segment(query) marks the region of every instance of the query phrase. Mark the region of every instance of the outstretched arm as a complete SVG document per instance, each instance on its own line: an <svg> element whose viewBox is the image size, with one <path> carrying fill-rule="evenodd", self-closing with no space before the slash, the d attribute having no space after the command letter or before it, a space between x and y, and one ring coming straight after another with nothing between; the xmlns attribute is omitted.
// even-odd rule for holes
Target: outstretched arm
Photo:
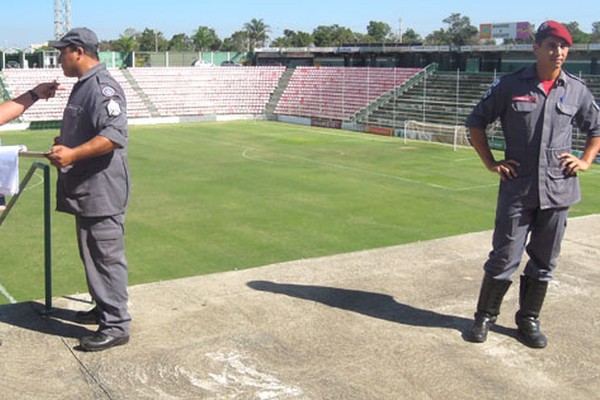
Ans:
<svg viewBox="0 0 600 400"><path fill-rule="evenodd" d="M39 99L47 99L54 96L56 91L59 87L58 83L54 81L55 82L43 83L14 99L1 104L0 105L0 126L18 117L30 107Z"/></svg>

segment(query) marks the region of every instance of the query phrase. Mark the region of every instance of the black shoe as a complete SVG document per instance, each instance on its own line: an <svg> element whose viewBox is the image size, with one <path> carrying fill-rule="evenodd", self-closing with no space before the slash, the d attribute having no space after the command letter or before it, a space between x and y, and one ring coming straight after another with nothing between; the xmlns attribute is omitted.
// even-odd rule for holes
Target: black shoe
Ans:
<svg viewBox="0 0 600 400"><path fill-rule="evenodd" d="M76 313L75 318L75 322L86 325L90 325L99 324L100 318L99 311L97 307L95 307L88 311L80 311Z"/></svg>
<svg viewBox="0 0 600 400"><path fill-rule="evenodd" d="M481 343L485 342L487 338L488 332L490 328L496 321L496 317L483 314L476 313L475 318L471 327L469 331L465 333L464 337L467 341L475 343Z"/></svg>
<svg viewBox="0 0 600 400"><path fill-rule="evenodd" d="M127 344L129 340L129 336L115 337L98 332L94 334L95 335L82 337L80 341L80 345L82 350L92 352L105 350L115 346Z"/></svg>
<svg viewBox="0 0 600 400"><path fill-rule="evenodd" d="M547 345L547 338L540 330L540 324L538 320L532 317L521 317L517 312L516 322L518 326L517 339L522 343L530 348L539 349L545 348Z"/></svg>

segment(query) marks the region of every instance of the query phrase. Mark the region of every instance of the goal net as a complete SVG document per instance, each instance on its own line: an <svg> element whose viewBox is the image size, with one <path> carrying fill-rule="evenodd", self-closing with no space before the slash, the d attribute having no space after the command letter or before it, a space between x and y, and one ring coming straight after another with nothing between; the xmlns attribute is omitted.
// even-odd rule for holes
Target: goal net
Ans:
<svg viewBox="0 0 600 400"><path fill-rule="evenodd" d="M407 120L404 125L404 140L406 144L408 139L425 141L449 144L453 145L454 151L456 151L458 146L470 146L467 134L467 129L465 126L455 125L450 125L422 122L411 120Z"/></svg>

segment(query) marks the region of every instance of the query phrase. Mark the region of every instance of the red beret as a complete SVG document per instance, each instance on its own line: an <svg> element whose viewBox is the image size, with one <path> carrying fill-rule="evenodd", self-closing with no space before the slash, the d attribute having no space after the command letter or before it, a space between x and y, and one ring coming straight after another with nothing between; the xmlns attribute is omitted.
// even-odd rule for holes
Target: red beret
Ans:
<svg viewBox="0 0 600 400"><path fill-rule="evenodd" d="M539 27L536 34L535 38L536 42L540 42L544 39L549 36L554 36L564 40L570 48L573 44L571 35L565 26L558 22L553 20L549 20L542 23Z"/></svg>

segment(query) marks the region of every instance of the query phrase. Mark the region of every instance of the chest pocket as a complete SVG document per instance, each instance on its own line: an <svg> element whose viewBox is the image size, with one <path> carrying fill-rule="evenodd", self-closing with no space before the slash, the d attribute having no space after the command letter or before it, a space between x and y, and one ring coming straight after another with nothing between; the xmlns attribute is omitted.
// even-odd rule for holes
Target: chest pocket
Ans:
<svg viewBox="0 0 600 400"><path fill-rule="evenodd" d="M573 118L577 112L577 106L560 103L557 103L556 107L557 113L556 117L557 119L557 126L561 129L571 128Z"/></svg>
<svg viewBox="0 0 600 400"><path fill-rule="evenodd" d="M516 101L512 103L512 108L515 112L520 113L529 113L536 109L537 103L532 102Z"/></svg>
<svg viewBox="0 0 600 400"><path fill-rule="evenodd" d="M75 147L81 144L82 138L77 138L77 133L81 124L81 120L84 112L83 107L76 105L68 104L65 109L64 113L62 130L61 131L61 143L69 147Z"/></svg>
<svg viewBox="0 0 600 400"><path fill-rule="evenodd" d="M512 138L512 140L518 140L519 145L524 145L520 140L529 140L522 135L525 134L532 135L535 130L536 123L538 112L535 112L539 104L533 102L513 101L511 105L512 112L506 120L505 122L508 128L508 131L513 133L520 138Z"/></svg>

